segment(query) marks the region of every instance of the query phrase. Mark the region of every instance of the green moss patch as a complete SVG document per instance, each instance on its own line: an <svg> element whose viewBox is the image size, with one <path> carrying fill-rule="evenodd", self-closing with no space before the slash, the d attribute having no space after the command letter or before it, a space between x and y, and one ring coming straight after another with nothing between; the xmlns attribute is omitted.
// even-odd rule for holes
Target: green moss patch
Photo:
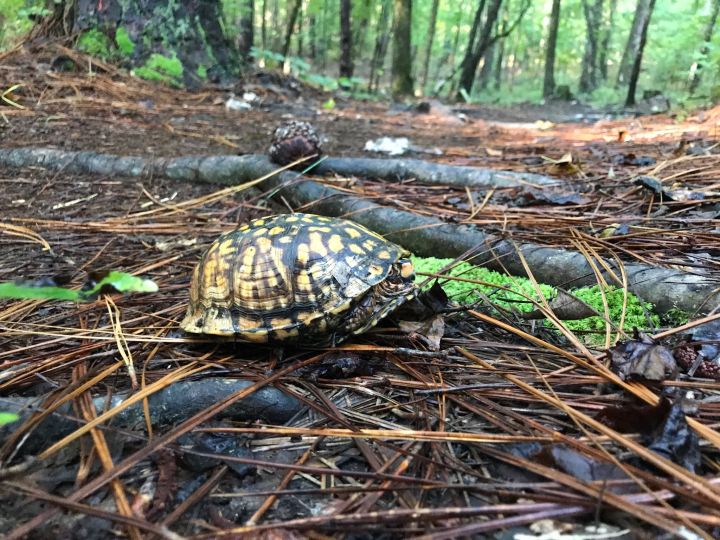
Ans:
<svg viewBox="0 0 720 540"><path fill-rule="evenodd" d="M115 36L115 40L117 47L119 51L123 56L128 57L132 55L135 49L135 45L126 29L122 27L119 27L116 32Z"/></svg>
<svg viewBox="0 0 720 540"><path fill-rule="evenodd" d="M163 56L154 52L149 58L144 65L133 70L135 75L146 80L157 81L176 86L180 86L180 81L183 74L183 67L181 61L174 55L171 57Z"/></svg>
<svg viewBox="0 0 720 540"><path fill-rule="evenodd" d="M522 312L533 311L537 307L522 295L538 300L535 288L531 281L525 278L513 277L463 262L442 274L480 282L483 284L453 280L441 281L441 285L451 299L460 303L470 303L479 299L484 294L500 307ZM631 332L633 328L646 329L656 328L660 323L659 317L652 311L652 304L643 301L631 293L627 294L624 319L622 319L624 291L615 287L607 287L604 292L608 306L610 321L618 327L623 320L623 331ZM569 329L580 334L586 334L589 342L599 343L604 341L605 321L602 317L594 316L583 319L563 322ZM605 313L602 296L599 285L576 289L570 292L600 313ZM443 259L412 257L417 273L438 274L445 267L453 263L453 259ZM542 294L549 300L555 296L556 291L551 285L539 284ZM546 326L552 326L551 321L545 321ZM502 290L497 287L507 287L510 291Z"/></svg>
<svg viewBox="0 0 720 540"><path fill-rule="evenodd" d="M77 49L90 55L103 59L111 59L112 53L113 45L108 37L97 29L91 29L84 32L79 37L76 45Z"/></svg>

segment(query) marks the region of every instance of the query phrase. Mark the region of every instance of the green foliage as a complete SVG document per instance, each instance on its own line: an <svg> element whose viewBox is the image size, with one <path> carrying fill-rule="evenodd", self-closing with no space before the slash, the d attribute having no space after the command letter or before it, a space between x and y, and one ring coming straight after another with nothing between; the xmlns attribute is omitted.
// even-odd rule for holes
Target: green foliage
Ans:
<svg viewBox="0 0 720 540"><path fill-rule="evenodd" d="M175 86L180 86L180 80L183 74L183 67L181 61L174 55L171 57L163 56L154 52L148 59L143 66L132 70L135 75L146 80L156 81Z"/></svg>
<svg viewBox="0 0 720 540"><path fill-rule="evenodd" d="M605 107L623 102L626 96L627 91L624 89L617 88L613 85L602 85L592 92L588 99L591 104L598 107Z"/></svg>
<svg viewBox="0 0 720 540"><path fill-rule="evenodd" d="M20 419L19 415L14 413L6 412L0 412L0 427L9 424L16 422Z"/></svg>
<svg viewBox="0 0 720 540"><path fill-rule="evenodd" d="M77 49L91 55L102 59L109 60L112 55L111 51L113 47L108 37L97 29L90 29L79 36L76 45Z"/></svg>
<svg viewBox="0 0 720 540"><path fill-rule="evenodd" d="M529 279L508 276L494 271L463 262L442 274L482 282L481 284L453 280L441 281L441 285L450 298L460 303L471 303L478 300L483 296L490 298L494 303L503 308L524 312L532 311L537 308L533 303L527 300L525 296L539 301L535 288ZM659 317L652 312L652 305L639 299L634 295L628 292L623 327L624 331L631 332L633 328L646 329L657 327L660 323ZM599 344L604 338L605 321L602 317L594 316L580 320L563 322L571 331L584 334L588 332L588 341ZM609 286L605 291L609 314L609 321L619 326L623 313L624 290ZM570 291L601 314L605 313L602 295L598 285ZM443 259L414 257L413 262L418 273L438 274L445 267L453 263L453 259ZM543 296L549 301L556 295L555 289L549 285L539 284ZM546 321L545 325L552 328L552 322ZM497 287L505 287L512 291L501 290Z"/></svg>
<svg viewBox="0 0 720 540"><path fill-rule="evenodd" d="M41 284L8 282L0 283L0 298L27 299L42 299L72 301L80 302L92 300L101 292L108 289L123 293L148 293L157 291L158 287L152 280L140 278L123 272L111 271L98 281L92 281L80 290L75 290L53 285L49 286Z"/></svg>
<svg viewBox="0 0 720 540"><path fill-rule="evenodd" d="M121 54L127 57L132 55L135 49L135 43L131 39L126 29L122 27L119 27L116 32L115 39L116 45Z"/></svg>
<svg viewBox="0 0 720 540"><path fill-rule="evenodd" d="M33 24L31 17L36 17L45 16L50 13L42 1L22 0L0 0L0 51L13 46L15 42L22 38L25 33L29 31Z"/></svg>

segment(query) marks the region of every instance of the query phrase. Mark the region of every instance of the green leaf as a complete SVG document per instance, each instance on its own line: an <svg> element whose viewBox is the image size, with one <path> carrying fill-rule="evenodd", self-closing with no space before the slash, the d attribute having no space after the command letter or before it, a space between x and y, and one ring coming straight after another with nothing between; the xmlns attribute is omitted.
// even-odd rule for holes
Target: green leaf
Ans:
<svg viewBox="0 0 720 540"><path fill-rule="evenodd" d="M20 419L19 415L14 413L6 412L0 412L0 426L16 422Z"/></svg>
<svg viewBox="0 0 720 540"><path fill-rule="evenodd" d="M126 273L115 271L111 271L88 289L84 289L80 294L89 298L100 293L102 289L108 286L121 293L150 293L159 291L156 283L149 279L140 278Z"/></svg>
<svg viewBox="0 0 720 540"><path fill-rule="evenodd" d="M52 285L35 284L31 282L18 283L14 282L0 283L0 298L27 299L44 299L70 301L90 301L102 292L112 291L122 293L150 293L159 291L157 284L151 280L138 277L120 271L110 271L101 278L93 279L86 283L82 290L74 290Z"/></svg>
<svg viewBox="0 0 720 540"><path fill-rule="evenodd" d="M60 287L50 286L35 286L31 284L10 282L0 283L0 298L25 299L44 299L59 300L76 301L80 300L79 291L76 291Z"/></svg>

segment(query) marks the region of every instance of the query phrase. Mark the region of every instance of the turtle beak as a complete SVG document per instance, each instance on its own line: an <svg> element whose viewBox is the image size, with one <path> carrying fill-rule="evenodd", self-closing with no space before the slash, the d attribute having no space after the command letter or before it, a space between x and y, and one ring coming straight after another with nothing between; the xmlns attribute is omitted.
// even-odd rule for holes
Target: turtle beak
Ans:
<svg viewBox="0 0 720 540"><path fill-rule="evenodd" d="M414 281L415 277L414 268L412 262L408 259L401 259L398 263L400 267L400 274L402 278L408 281Z"/></svg>

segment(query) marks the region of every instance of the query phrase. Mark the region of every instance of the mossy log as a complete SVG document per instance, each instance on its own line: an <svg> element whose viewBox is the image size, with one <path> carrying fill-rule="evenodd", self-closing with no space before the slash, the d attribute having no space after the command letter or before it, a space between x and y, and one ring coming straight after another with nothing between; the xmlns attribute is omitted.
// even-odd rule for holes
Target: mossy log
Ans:
<svg viewBox="0 0 720 540"><path fill-rule="evenodd" d="M594 274L584 255L574 251L525 243L519 244L484 232L474 226L445 223L441 220L383 206L310 180L295 172L280 172L267 179L261 187L271 191L274 197L281 197L295 209L324 215L349 217L401 244L420 256L453 257L472 255L472 263L526 277L523 258L537 281L565 288L590 285L596 282ZM207 156L172 158L149 158L107 155L90 152L67 152L51 149L0 149L0 164L15 167L40 166L69 173L90 173L131 177L165 177L177 180L229 184L243 183L274 172L278 168L263 156ZM678 270L628 262L624 264L630 291L655 305L658 312L664 313L676 308L689 313L706 313L720 304L719 284L710 277ZM618 275L617 266L613 261L606 261L607 268L615 268Z"/></svg>

